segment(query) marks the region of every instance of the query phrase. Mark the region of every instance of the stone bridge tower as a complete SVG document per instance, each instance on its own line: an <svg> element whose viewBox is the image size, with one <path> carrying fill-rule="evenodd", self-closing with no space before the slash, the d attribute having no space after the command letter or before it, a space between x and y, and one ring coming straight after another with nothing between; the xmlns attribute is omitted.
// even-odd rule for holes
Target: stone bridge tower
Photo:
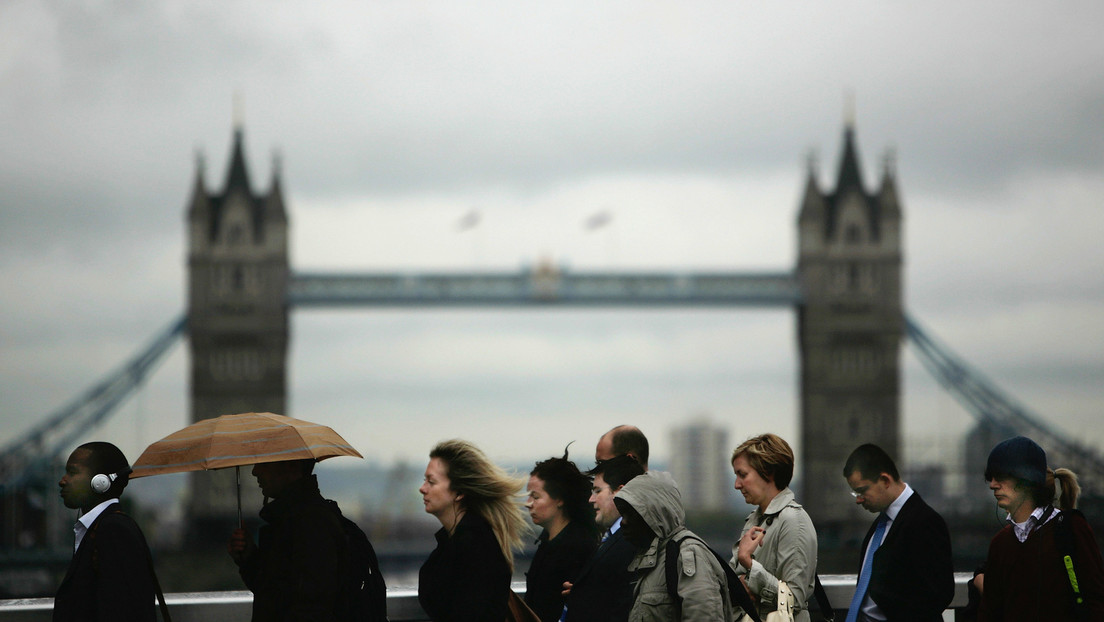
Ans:
<svg viewBox="0 0 1104 622"><path fill-rule="evenodd" d="M243 412L286 412L286 357L289 329L286 295L289 269L288 248L288 221L283 202L278 163L274 162L272 183L267 195L253 194L245 158L241 126L234 130L234 141L223 190L212 194L206 189L203 159L198 160L196 177L188 213L188 309L191 363L191 421ZM190 484L189 521L194 527L191 539L223 541L237 511L234 471L226 470L193 474ZM262 500L247 467L242 475L243 515L253 517Z"/></svg>
<svg viewBox="0 0 1104 622"><path fill-rule="evenodd" d="M902 215L898 200L892 162L887 158L880 189L872 194L865 191L852 123L845 126L842 154L835 189L831 193L819 190L815 167L811 165L799 218L799 253L797 271L805 299L798 309L798 327L801 356L801 456L797 457L804 477L800 500L809 510L822 544L832 548L864 535L870 516L856 520L864 511L856 509L841 473L846 456L858 445L869 441L883 447L900 463L899 397L900 393L899 351L903 335L902 298Z"/></svg>

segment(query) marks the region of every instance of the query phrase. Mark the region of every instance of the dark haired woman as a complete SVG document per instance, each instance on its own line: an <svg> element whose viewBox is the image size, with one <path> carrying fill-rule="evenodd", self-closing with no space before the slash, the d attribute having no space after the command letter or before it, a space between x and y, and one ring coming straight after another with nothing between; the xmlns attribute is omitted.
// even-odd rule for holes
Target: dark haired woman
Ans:
<svg viewBox="0 0 1104 622"><path fill-rule="evenodd" d="M418 602L433 622L498 622L506 619L513 566L513 551L521 547L521 534L528 528L516 498L522 483L491 462L478 448L461 439L441 442L431 451L424 482L419 490L423 497L426 512L435 516L443 527L436 533L437 547L419 570Z"/></svg>
<svg viewBox="0 0 1104 622"><path fill-rule="evenodd" d="M566 451L563 458L553 458L539 462L531 472L527 489L529 495L525 504L534 523L544 529L538 539L538 547L527 574L527 588L525 601L543 622L555 622L561 618L564 602L562 591L564 582L573 581L598 545L598 534L593 509L589 502L591 482L567 457Z"/></svg>
<svg viewBox="0 0 1104 622"><path fill-rule="evenodd" d="M989 455L985 477L999 507L1007 512L1008 523L991 541L983 575L979 575L974 584L983 590L978 620L990 622L1050 620L1104 620L1104 563L1091 528L1082 515L1074 510L1080 491L1075 474L1067 469L1049 470L1044 450L1027 437L1017 437L998 444ZM1069 555L1082 603L1076 605L1069 567L1064 558Z"/></svg>

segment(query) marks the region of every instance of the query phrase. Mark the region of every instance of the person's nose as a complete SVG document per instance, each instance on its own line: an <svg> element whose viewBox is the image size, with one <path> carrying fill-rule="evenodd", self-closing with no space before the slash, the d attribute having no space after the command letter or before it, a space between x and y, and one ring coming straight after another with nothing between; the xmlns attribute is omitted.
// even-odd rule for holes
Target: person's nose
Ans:
<svg viewBox="0 0 1104 622"><path fill-rule="evenodd" d="M423 495L423 496L427 494L427 486L424 482L418 489L419 493Z"/></svg>
<svg viewBox="0 0 1104 622"><path fill-rule="evenodd" d="M988 480L988 486L990 490L995 490L999 488L999 482L995 479L997 478L992 478Z"/></svg>

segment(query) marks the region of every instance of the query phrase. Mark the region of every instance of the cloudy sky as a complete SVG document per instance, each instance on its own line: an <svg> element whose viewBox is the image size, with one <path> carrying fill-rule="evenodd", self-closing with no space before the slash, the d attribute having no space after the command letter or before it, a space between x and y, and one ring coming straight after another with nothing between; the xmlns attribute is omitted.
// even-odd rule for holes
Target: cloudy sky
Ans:
<svg viewBox="0 0 1104 622"><path fill-rule="evenodd" d="M1065 431L1104 447L1104 353L1104 205L1104 41L1104 4L1068 1L1060 10L1038 2L815 3L689 2L76 2L7 0L0 9L0 440L7 443L125 361L182 312L185 302L184 215L200 152L211 191L223 185L238 92L254 186L267 190L277 151L292 224L294 270L516 270L546 259L576 270L788 270L794 265L797 209L810 154L818 161L822 186L835 179L847 94L852 93L866 183L876 184L886 150L894 150L906 220L906 305L915 318L1022 402ZM303 309L292 314L289 414L330 424L370 457L421 463L433 442L458 435L473 440L504 462L557 454L572 439L587 457L599 433L624 421L640 424L664 459L671 425L706 415L738 440L771 429L796 442L797 382L794 314L780 309L705 311L396 311ZM130 455L187 422L187 349L179 344L149 384L90 437L112 438ZM903 403L909 460L945 460L970 420L951 398L937 389L906 347ZM607 227L588 232L585 221L603 210L612 216ZM479 226L460 233L456 224L473 209L482 216Z"/></svg>

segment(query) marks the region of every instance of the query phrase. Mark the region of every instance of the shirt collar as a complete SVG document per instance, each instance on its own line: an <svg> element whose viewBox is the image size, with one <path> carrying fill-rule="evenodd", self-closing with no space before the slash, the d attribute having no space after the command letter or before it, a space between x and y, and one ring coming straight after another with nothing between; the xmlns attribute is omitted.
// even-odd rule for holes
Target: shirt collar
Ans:
<svg viewBox="0 0 1104 622"><path fill-rule="evenodd" d="M609 528L607 534L612 535L618 531L621 527L622 517L619 516Z"/></svg>
<svg viewBox="0 0 1104 622"><path fill-rule="evenodd" d="M1050 506L1045 507L1037 507L1026 520L1020 523L1015 522L1009 513L1006 519L1013 527L1014 533L1016 537L1020 542L1024 542L1028 537L1038 526L1047 523L1054 515L1056 510ZM1044 518L1044 511L1048 514Z"/></svg>
<svg viewBox="0 0 1104 622"><path fill-rule="evenodd" d="M85 529L90 528L93 523L108 506L119 503L119 498L112 498L98 504L91 510L78 518L78 522L82 523Z"/></svg>
<svg viewBox="0 0 1104 622"><path fill-rule="evenodd" d="M894 521L904 505L914 492L908 484L906 483L903 491L889 506L886 510L885 513L890 521Z"/></svg>
<svg viewBox="0 0 1104 622"><path fill-rule="evenodd" d="M111 498L97 505L91 510L78 518L74 525L74 532L75 536L74 551L78 549L84 537L95 521L110 505L119 503L119 498Z"/></svg>

